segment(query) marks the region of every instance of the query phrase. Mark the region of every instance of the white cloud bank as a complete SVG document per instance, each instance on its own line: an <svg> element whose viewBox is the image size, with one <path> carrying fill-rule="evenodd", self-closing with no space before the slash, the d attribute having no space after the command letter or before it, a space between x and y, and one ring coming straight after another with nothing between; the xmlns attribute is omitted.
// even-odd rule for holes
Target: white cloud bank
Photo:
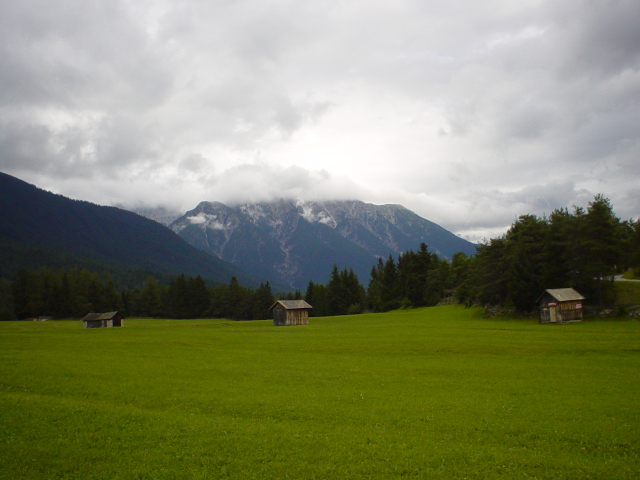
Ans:
<svg viewBox="0 0 640 480"><path fill-rule="evenodd" d="M52 3L9 0L0 3L0 170L59 193L104 204L159 204L187 211L203 199L231 202L268 200L272 198L335 199L355 198L376 203L400 203L472 241L502 233L519 214L551 212L554 208L586 204L597 192L609 197L621 218L640 217L640 3L628 0L606 2L534 1L444 2L383 1L305 2L250 0L236 2L71 0Z"/></svg>

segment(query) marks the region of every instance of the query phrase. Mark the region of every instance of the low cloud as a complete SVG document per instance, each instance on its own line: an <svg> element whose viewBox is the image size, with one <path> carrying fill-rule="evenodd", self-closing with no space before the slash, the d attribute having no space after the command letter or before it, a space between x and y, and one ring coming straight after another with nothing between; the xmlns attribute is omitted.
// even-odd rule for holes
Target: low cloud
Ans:
<svg viewBox="0 0 640 480"><path fill-rule="evenodd" d="M281 167L264 164L245 164L226 170L207 187L207 199L216 200L233 204L248 202L259 202L275 200L279 198L301 200L317 200L332 199L341 200L362 198L366 193L365 189L347 177L333 175L327 171L319 170L308 170L297 166Z"/></svg>

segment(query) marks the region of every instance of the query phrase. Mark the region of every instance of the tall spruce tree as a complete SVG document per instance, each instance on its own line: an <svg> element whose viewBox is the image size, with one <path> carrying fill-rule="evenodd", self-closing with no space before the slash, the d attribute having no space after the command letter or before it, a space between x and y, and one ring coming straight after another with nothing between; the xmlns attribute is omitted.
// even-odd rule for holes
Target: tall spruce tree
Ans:
<svg viewBox="0 0 640 480"><path fill-rule="evenodd" d="M194 278L189 278L187 283L188 293L188 318L204 318L209 315L210 299L211 295L209 289L208 289L204 280L200 275L199 275Z"/></svg>
<svg viewBox="0 0 640 480"><path fill-rule="evenodd" d="M258 289L253 294L251 317L253 319L267 319L270 317L269 308L274 304L274 297L269 282L261 283Z"/></svg>
<svg viewBox="0 0 640 480"><path fill-rule="evenodd" d="M589 262L589 272L596 281L596 289L599 306L606 302L612 302L615 294L613 287L613 275L622 258L619 246L622 238L622 228L619 218L615 216L610 200L599 194L589 203L585 219L585 230L588 234L584 240L585 244L585 249L588 254Z"/></svg>
<svg viewBox="0 0 640 480"><path fill-rule="evenodd" d="M149 276L145 281L145 283L141 293L140 304L140 315L146 317L158 317L162 315L162 307L160 294L158 284L156 280L153 276Z"/></svg>
<svg viewBox="0 0 640 480"><path fill-rule="evenodd" d="M309 304L314 308L309 313L310 316L326 316L330 315L329 311L329 307L327 287L321 284L315 284L314 282L310 281L307 288L304 299Z"/></svg>
<svg viewBox="0 0 640 480"><path fill-rule="evenodd" d="M477 247L477 253L474 261L472 273L473 279L475 296L481 304L503 305L508 295L507 282L506 241L504 237L500 237L481 244Z"/></svg>
<svg viewBox="0 0 640 480"><path fill-rule="evenodd" d="M462 303L470 305L473 299L472 292L472 286L470 282L470 271L473 260L468 257L462 252L458 252L453 255L451 265L451 281L454 288L454 296Z"/></svg>
<svg viewBox="0 0 640 480"><path fill-rule="evenodd" d="M536 299L545 288L544 269L546 261L544 247L547 240L547 224L544 219L540 219L534 215L523 215L514 223L506 235L506 258L507 268L506 277L508 296L516 308L521 311L529 311L534 309Z"/></svg>
<svg viewBox="0 0 640 480"><path fill-rule="evenodd" d="M381 281L381 311L387 311L398 308L400 304L400 297L401 289L396 265L393 258L390 254L384 265L383 275Z"/></svg>
<svg viewBox="0 0 640 480"><path fill-rule="evenodd" d="M369 308L377 312L382 311L382 290L383 286L382 283L384 275L384 264L381 258L379 258L377 264L371 267L370 279L367 290L367 301Z"/></svg>

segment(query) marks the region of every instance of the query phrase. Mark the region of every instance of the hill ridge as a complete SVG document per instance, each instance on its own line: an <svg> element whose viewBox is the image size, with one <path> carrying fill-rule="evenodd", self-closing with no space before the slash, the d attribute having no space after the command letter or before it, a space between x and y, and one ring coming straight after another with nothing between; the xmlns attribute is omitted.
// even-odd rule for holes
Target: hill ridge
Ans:
<svg viewBox="0 0 640 480"><path fill-rule="evenodd" d="M76 200L52 193L4 173L0 172L0 240L7 248L0 258L0 276L11 279L18 269L46 267L46 257L55 258L56 266L62 258L69 258L70 264L79 261L108 265L124 269L136 269L168 275L183 274L193 276L200 275L204 278L218 282L227 282L234 275L246 283L255 283L248 275L235 266L197 250L163 225L128 211L115 207L98 205L82 200ZM27 252L31 250L40 250L39 261L34 263L27 255L19 259L10 257L20 251Z"/></svg>

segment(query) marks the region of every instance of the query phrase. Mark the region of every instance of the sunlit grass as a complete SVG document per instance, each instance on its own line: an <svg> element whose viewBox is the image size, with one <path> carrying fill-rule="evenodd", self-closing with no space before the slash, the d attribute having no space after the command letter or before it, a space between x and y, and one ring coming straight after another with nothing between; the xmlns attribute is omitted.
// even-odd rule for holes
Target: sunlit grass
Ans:
<svg viewBox="0 0 640 480"><path fill-rule="evenodd" d="M531 321L482 319L477 311L450 306L346 317L312 318L308 326L274 327L268 322L126 320L123 328L84 330L80 322L0 322L0 478L497 478L637 478L639 471L640 323L633 321L593 321L564 325L541 325Z"/></svg>

